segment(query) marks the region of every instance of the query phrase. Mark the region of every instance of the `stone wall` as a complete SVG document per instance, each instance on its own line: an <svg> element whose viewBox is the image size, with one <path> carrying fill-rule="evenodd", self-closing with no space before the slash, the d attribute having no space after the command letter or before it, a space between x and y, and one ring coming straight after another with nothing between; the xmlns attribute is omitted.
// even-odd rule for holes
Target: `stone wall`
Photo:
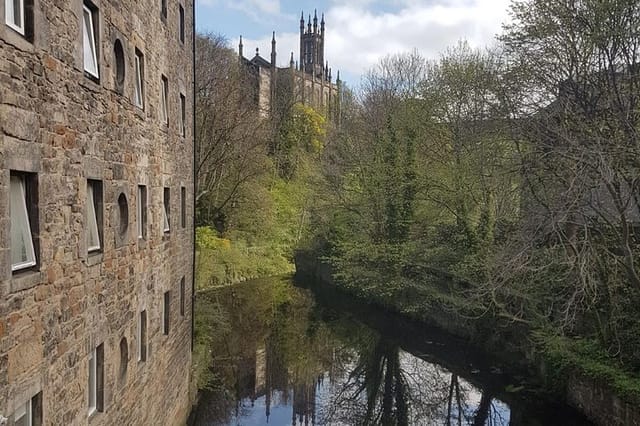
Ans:
<svg viewBox="0 0 640 426"><path fill-rule="evenodd" d="M570 404L577 408L596 423L600 425L613 426L640 425L640 408L638 404L625 401L616 394L607 383L601 383L595 380L580 376L574 376L569 378L567 386L567 399Z"/></svg>
<svg viewBox="0 0 640 426"><path fill-rule="evenodd" d="M0 2L0 415L10 418L16 409L35 395L41 394L43 425L183 425L190 407L189 390L191 356L193 227L192 0L168 0L166 17L162 16L160 0L91 0L97 10L99 80L88 77L83 67L83 0L33 0L33 37L30 42L5 24L5 2ZM32 224L38 265L30 269L11 273L10 173L29 172L35 179L36 218ZM88 254L86 240L87 216L87 179L102 181L102 249ZM88 356L99 343L104 347L104 410L88 415ZM144 55L144 108L133 106L135 49ZM147 208L146 238L138 239L137 185L147 185ZM138 320L141 310L147 311L148 360L138 361ZM114 45L119 39L124 51L124 85L117 84ZM168 126L161 118L161 75L168 77ZM168 335L163 334L163 292L170 291L170 326ZM170 232L163 232L164 188L170 188ZM179 39L179 4L184 8L185 30L184 43ZM186 135L182 135L180 94L185 95ZM184 315L180 309L180 281L185 278ZM182 187L185 196L185 223L181 221ZM118 199L124 193L128 211L121 210Z"/></svg>

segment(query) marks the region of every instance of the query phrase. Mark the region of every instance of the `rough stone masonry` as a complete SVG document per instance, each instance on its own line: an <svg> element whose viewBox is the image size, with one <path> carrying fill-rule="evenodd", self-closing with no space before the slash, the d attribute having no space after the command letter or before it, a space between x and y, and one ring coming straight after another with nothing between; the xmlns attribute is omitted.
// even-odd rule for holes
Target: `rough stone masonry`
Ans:
<svg viewBox="0 0 640 426"><path fill-rule="evenodd" d="M0 412L10 425L30 419L32 425L183 425L190 407L189 390L191 356L193 256L193 18L193 0L18 0L0 3ZM100 244L89 243L94 229Z"/></svg>

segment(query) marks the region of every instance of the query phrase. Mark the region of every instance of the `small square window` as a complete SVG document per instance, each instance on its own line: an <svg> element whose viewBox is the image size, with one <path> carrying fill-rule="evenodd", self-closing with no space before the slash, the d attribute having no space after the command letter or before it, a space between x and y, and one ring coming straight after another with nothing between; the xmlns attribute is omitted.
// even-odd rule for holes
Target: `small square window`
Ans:
<svg viewBox="0 0 640 426"><path fill-rule="evenodd" d="M147 315L146 310L142 310L139 315L138 334L138 360L143 362L147 360Z"/></svg>
<svg viewBox="0 0 640 426"><path fill-rule="evenodd" d="M135 87L134 94L134 102L137 107L144 109L144 57L142 53L137 49L135 51L135 79L134 83Z"/></svg>
<svg viewBox="0 0 640 426"><path fill-rule="evenodd" d="M171 296L170 291L164 292L163 309L163 334L168 336L170 328L170 300Z"/></svg>
<svg viewBox="0 0 640 426"><path fill-rule="evenodd" d="M88 252L96 252L102 250L102 227L103 221L102 182L97 180L87 180L87 187L86 202L87 214L86 235Z"/></svg>
<svg viewBox="0 0 640 426"><path fill-rule="evenodd" d="M181 187L181 227L184 228L186 227L186 189L185 187Z"/></svg>
<svg viewBox="0 0 640 426"><path fill-rule="evenodd" d="M5 10L6 24L10 27L18 32L23 35L25 34L24 4L24 0L5 0Z"/></svg>
<svg viewBox="0 0 640 426"><path fill-rule="evenodd" d="M181 125L180 130L183 137L186 135L186 99L184 95L180 93L181 120Z"/></svg>
<svg viewBox="0 0 640 426"><path fill-rule="evenodd" d="M17 426L42 426L42 392L39 392L15 410L12 416L13 423L9 423Z"/></svg>
<svg viewBox="0 0 640 426"><path fill-rule="evenodd" d="M163 231L166 233L170 232L170 188L164 188L163 201Z"/></svg>
<svg viewBox="0 0 640 426"><path fill-rule="evenodd" d="M180 282L180 315L183 316L185 315L185 277L182 277L182 278Z"/></svg>
<svg viewBox="0 0 640 426"><path fill-rule="evenodd" d="M184 9L182 5L179 5L179 38L181 43L184 43L185 39L185 13Z"/></svg>
<svg viewBox="0 0 640 426"><path fill-rule="evenodd" d="M10 207L11 261L12 271L15 272L34 267L37 263L35 238L37 221L37 205L35 175L30 173L10 172Z"/></svg>
<svg viewBox="0 0 640 426"><path fill-rule="evenodd" d="M89 388L88 397L88 411L90 415L97 411L102 413L103 409L104 372L104 348L103 344L101 344L94 349L89 353L88 368L89 372L88 377L88 384Z"/></svg>
<svg viewBox="0 0 640 426"><path fill-rule="evenodd" d="M168 81L167 77L163 75L161 78L161 118L162 122L168 125L169 124L168 107Z"/></svg>
<svg viewBox="0 0 640 426"><path fill-rule="evenodd" d="M98 50L99 43L98 30L98 10L94 5L87 1L85 1L83 7L83 48L84 70L91 76L99 80L99 73Z"/></svg>
<svg viewBox="0 0 640 426"><path fill-rule="evenodd" d="M138 239L146 239L147 235L147 188L143 185L138 185L137 208L137 213L138 235Z"/></svg>

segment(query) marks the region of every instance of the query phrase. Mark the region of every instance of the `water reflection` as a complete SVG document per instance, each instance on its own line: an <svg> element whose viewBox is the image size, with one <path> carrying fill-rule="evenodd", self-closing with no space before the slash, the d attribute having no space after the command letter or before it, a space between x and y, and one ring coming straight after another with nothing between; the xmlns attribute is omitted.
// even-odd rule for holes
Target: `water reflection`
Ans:
<svg viewBox="0 0 640 426"><path fill-rule="evenodd" d="M218 313L211 341L213 379L209 390L203 392L195 417L195 425L453 425L585 424L582 420L569 413L553 412L557 408L531 402L532 394L504 391L516 389L507 378L489 372L490 368L464 350L458 343L416 333L409 325L375 315L332 295L326 300L316 299L310 291L294 287L288 279L257 280L207 294L198 301Z"/></svg>

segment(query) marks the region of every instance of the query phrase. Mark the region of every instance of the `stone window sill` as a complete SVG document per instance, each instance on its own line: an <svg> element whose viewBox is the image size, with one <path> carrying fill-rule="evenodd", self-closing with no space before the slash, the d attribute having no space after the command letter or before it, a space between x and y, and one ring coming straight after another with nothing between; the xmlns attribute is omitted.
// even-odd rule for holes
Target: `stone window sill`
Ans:
<svg viewBox="0 0 640 426"><path fill-rule="evenodd" d="M94 421L98 421L99 420L95 420L102 414L102 411L98 411L97 409L93 409L95 410L88 414L88 422L90 423Z"/></svg>
<svg viewBox="0 0 640 426"><path fill-rule="evenodd" d="M103 253L101 252L93 252L88 254L86 262L87 266L94 266L100 263L102 263L103 259Z"/></svg>
<svg viewBox="0 0 640 426"><path fill-rule="evenodd" d="M145 249L147 246L147 241L145 238L141 238L139 236L137 241L138 243L138 247L141 249Z"/></svg>
<svg viewBox="0 0 640 426"><path fill-rule="evenodd" d="M142 120L145 120L145 112L144 107L141 107L134 104L136 103L133 103L135 115Z"/></svg>
<svg viewBox="0 0 640 426"><path fill-rule="evenodd" d="M26 290L34 287L42 282L43 278L43 274L39 271L30 270L28 271L20 272L12 276L10 283L10 293L13 293Z"/></svg>

